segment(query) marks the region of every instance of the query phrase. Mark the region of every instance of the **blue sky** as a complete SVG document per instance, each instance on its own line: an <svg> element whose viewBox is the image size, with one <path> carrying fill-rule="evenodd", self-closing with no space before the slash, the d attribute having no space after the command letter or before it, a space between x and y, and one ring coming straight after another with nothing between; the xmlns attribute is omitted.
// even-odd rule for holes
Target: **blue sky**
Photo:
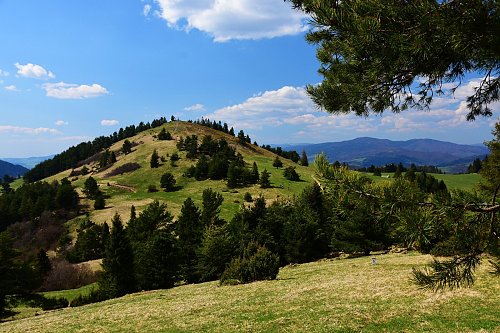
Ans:
<svg viewBox="0 0 500 333"><path fill-rule="evenodd" d="M316 109L304 91L303 86L320 82L317 72L319 65L315 57L315 47L306 43L304 37L308 19L280 0L104 0L0 0L0 157L42 156L59 152L71 146L99 135L109 135L118 128L159 117L174 115L182 119L196 119L202 116L227 122L236 129L242 129L259 143L292 143L338 141L364 136L401 140L413 138L430 138L461 143L480 143L491 138L491 127L500 115L500 105L493 105L494 116L471 123L465 121L466 110L463 101L477 83L480 76L470 75L454 95L437 99L429 112L409 111L396 115L387 113L380 117L332 116Z"/></svg>

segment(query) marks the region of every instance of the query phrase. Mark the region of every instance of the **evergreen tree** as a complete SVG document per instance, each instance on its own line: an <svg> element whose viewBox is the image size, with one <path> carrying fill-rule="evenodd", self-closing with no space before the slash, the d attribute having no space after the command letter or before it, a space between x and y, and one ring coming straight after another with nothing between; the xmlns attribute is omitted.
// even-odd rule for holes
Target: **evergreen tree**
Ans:
<svg viewBox="0 0 500 333"><path fill-rule="evenodd" d="M94 205L94 209L99 210L104 209L106 204L106 202L104 196L105 195L100 194L95 197Z"/></svg>
<svg viewBox="0 0 500 333"><path fill-rule="evenodd" d="M256 163L257 162L253 162L251 174L252 183L255 184L259 182L259 172L258 167Z"/></svg>
<svg viewBox="0 0 500 333"><path fill-rule="evenodd" d="M150 167L153 168L158 168L159 166L159 157L157 152L155 148L151 156L150 163Z"/></svg>
<svg viewBox="0 0 500 333"><path fill-rule="evenodd" d="M264 171L262 171L259 182L261 188L267 188L271 187L270 178L270 173L266 170L268 169L264 169Z"/></svg>
<svg viewBox="0 0 500 333"><path fill-rule="evenodd" d="M308 166L309 164L307 155L305 151L306 150L302 150L301 158L300 160L300 164L303 166Z"/></svg>
<svg viewBox="0 0 500 333"><path fill-rule="evenodd" d="M199 275L197 271L197 253L201 245L203 236L204 227L201 221L201 213L194 203L189 197L184 201L181 212L175 225L178 238L180 251L182 259L182 274L187 282L191 283L199 281Z"/></svg>
<svg viewBox="0 0 500 333"><path fill-rule="evenodd" d="M292 181L300 181L300 177L298 173L296 172L295 167L290 166L285 168L283 174L286 179Z"/></svg>
<svg viewBox="0 0 500 333"><path fill-rule="evenodd" d="M238 137L238 142L241 144L245 144L247 142L246 139L245 135L243 130L241 130L238 132L237 139Z"/></svg>
<svg viewBox="0 0 500 333"><path fill-rule="evenodd" d="M99 290L103 292L107 297L118 297L132 292L136 290L136 284L132 265L133 261L133 255L131 247L119 215L116 213L112 220L112 227L109 241L102 264L103 271L99 281Z"/></svg>
<svg viewBox="0 0 500 333"><path fill-rule="evenodd" d="M486 142L487 147L490 149L490 153L487 157L482 163L482 166L480 172L481 176L487 181L481 183L481 187L489 194L494 196L494 198L498 200L500 197L499 192L500 194L500 122L497 122L492 132L494 136L493 140Z"/></svg>
<svg viewBox="0 0 500 333"><path fill-rule="evenodd" d="M99 187L96 180L91 176L85 180L83 191L85 195L89 198L93 198L98 195L99 191Z"/></svg>
<svg viewBox="0 0 500 333"><path fill-rule="evenodd" d="M109 164L114 164L117 160L116 155L114 151L111 151L110 155L109 156Z"/></svg>
<svg viewBox="0 0 500 333"><path fill-rule="evenodd" d="M372 113L378 114L388 110L398 112L414 108L428 108L434 97L443 94L443 84L447 82L460 82L468 73L481 72L487 73L480 84L467 99L468 114L466 119L471 120L478 116L492 116L492 110L487 105L498 100L500 95L500 52L497 47L500 43L498 7L497 1L400 1L352 0L335 1L325 0L289 0L296 7L311 15L313 29L307 35L307 40L318 45L317 56L321 63L322 84L308 85L307 90L315 103L328 112L336 114L354 113L361 116L366 116ZM418 85L418 89L413 89L413 85Z"/></svg>
<svg viewBox="0 0 500 333"><path fill-rule="evenodd" d="M172 173L168 172L164 174L163 174L160 181L160 187L164 189L166 192L173 191L175 188L176 181Z"/></svg>
<svg viewBox="0 0 500 333"><path fill-rule="evenodd" d="M220 209L221 204L222 206L223 200L223 196L219 193L214 191L210 188L203 190L202 196L203 200L202 203L203 211L202 209L201 219L203 226L217 225L222 222L219 217Z"/></svg>
<svg viewBox="0 0 500 333"><path fill-rule="evenodd" d="M284 165L283 164L280 158L278 157L280 156L276 156L274 160L272 165L274 165L272 166L276 168L280 168Z"/></svg>
<svg viewBox="0 0 500 333"><path fill-rule="evenodd" d="M130 141L129 140L125 140L123 143L122 148L122 152L126 155L132 152L132 145Z"/></svg>

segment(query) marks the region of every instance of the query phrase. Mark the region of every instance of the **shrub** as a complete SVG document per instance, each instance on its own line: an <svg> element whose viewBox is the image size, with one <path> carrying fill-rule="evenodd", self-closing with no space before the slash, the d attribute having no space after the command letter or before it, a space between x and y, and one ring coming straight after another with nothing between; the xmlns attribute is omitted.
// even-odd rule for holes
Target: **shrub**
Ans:
<svg viewBox="0 0 500 333"><path fill-rule="evenodd" d="M98 277L98 273L92 271L87 264L71 264L64 260L60 260L52 263L53 268L47 275L40 290L45 291L62 290L78 288L88 284L96 282Z"/></svg>
<svg viewBox="0 0 500 333"><path fill-rule="evenodd" d="M253 200L252 195L248 192L247 191L244 195L244 200L247 202L252 202Z"/></svg>
<svg viewBox="0 0 500 333"><path fill-rule="evenodd" d="M156 186L154 185L148 185L148 187L147 191L150 193L158 192L158 190Z"/></svg>
<svg viewBox="0 0 500 333"><path fill-rule="evenodd" d="M104 293L103 293L98 290L93 290L87 295L80 295L71 301L69 305L71 307L75 307L82 306L88 304L104 301L108 299Z"/></svg>
<svg viewBox="0 0 500 333"><path fill-rule="evenodd" d="M248 244L248 245L242 258L236 258L232 260L222 275L220 280L222 285L230 284L234 284L235 280L245 283L262 280L271 280L275 279L279 271L279 257L271 252L266 247L258 245L255 241Z"/></svg>

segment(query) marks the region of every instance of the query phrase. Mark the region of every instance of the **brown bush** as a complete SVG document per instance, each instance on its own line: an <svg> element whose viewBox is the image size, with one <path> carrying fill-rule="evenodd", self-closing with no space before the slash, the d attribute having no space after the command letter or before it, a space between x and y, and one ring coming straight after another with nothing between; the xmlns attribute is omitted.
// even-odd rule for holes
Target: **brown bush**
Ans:
<svg viewBox="0 0 500 333"><path fill-rule="evenodd" d="M45 278L40 290L43 291L48 291L73 289L96 282L98 278L99 272L95 272L86 264L71 264L65 260L59 260L52 262L52 269Z"/></svg>
<svg viewBox="0 0 500 333"><path fill-rule="evenodd" d="M106 174L106 177L110 177L134 171L140 168L140 165L137 163L127 163L120 166Z"/></svg>

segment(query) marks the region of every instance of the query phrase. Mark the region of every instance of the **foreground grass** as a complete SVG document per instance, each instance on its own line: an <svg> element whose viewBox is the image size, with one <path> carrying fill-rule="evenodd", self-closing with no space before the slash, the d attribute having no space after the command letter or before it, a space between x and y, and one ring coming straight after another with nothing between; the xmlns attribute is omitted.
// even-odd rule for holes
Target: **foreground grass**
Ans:
<svg viewBox="0 0 500 333"><path fill-rule="evenodd" d="M392 254L377 257L378 265L372 266L368 257L346 260L329 260L283 268L276 281L259 282L245 285L219 287L217 282L183 286L172 289L139 293L97 304L49 312L35 317L0 324L0 332L243 332L500 332L500 282L488 273L487 264L480 267L477 282L473 288L436 293L419 290L408 280L412 268L429 262L430 256L416 254L410 255Z"/></svg>

